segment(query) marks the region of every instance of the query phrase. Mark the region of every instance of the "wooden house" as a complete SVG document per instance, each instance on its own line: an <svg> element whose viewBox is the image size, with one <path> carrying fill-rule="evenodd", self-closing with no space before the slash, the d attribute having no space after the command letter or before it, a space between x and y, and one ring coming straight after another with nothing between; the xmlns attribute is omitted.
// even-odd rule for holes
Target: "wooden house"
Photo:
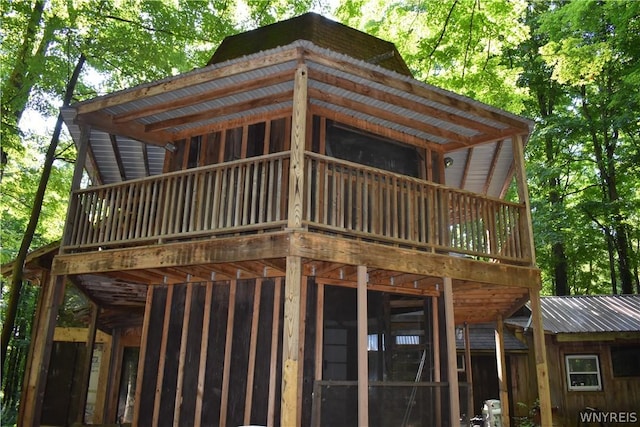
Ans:
<svg viewBox="0 0 640 427"><path fill-rule="evenodd" d="M581 425L580 413L591 407L609 415L613 413L618 414L610 425L640 425L640 295L588 295L584 296L556 296L542 297L541 301L549 374L553 420L554 425L563 426ZM512 365L512 402L523 403L524 412L515 415L524 416L528 408L534 407L537 395L532 366L532 356ZM513 328L531 342L530 319L530 310L527 306L518 316L508 320L509 328Z"/></svg>
<svg viewBox="0 0 640 427"><path fill-rule="evenodd" d="M457 382L455 325L494 321L500 334L504 320L530 299L537 326L540 277L535 261L523 153L532 122L473 100L415 80L394 45L311 13L292 19L227 38L203 68L76 104L61 112L79 150L63 241L44 285L20 413L22 426L38 425L56 315L64 283L69 280L89 297L94 307L88 344L99 329L111 335L110 368L100 420L116 422L124 355L137 354L131 422L139 426L162 425L399 425L458 426L465 408L467 385ZM545 352L540 350L536 361L543 413L548 396ZM504 200L512 181L517 188L518 202ZM544 349L542 330L534 328L536 349ZM504 351L497 351L499 372L505 372Z"/></svg>

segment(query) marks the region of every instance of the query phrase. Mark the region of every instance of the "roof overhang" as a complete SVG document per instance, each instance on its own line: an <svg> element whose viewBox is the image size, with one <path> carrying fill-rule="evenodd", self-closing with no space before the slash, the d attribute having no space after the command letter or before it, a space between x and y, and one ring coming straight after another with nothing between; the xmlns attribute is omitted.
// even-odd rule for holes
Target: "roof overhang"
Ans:
<svg viewBox="0 0 640 427"><path fill-rule="evenodd" d="M299 40L288 45L215 64L187 73L82 102L63 110L65 121L76 143L80 141L82 125L89 125L89 160L85 166L96 184L108 184L162 173L167 144L193 136L213 132L230 123L241 123L270 114L287 114L291 112L295 69L303 62L308 68L308 96L311 111L337 120L348 119L353 123L373 124L385 129L386 137L401 137L416 145L426 146L451 158L454 164L445 171L446 183L451 186L496 197L502 196L510 183L513 162L512 143L515 137L528 138L533 122L389 70L315 45L309 41Z"/></svg>

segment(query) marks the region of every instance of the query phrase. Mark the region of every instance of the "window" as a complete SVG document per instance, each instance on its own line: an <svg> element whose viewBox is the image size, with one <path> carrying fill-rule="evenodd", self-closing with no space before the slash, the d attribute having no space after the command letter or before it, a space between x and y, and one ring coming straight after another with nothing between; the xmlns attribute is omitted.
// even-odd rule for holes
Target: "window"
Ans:
<svg viewBox="0 0 640 427"><path fill-rule="evenodd" d="M627 346L611 347L611 357L614 377L636 377L640 376L640 345L631 345Z"/></svg>
<svg viewBox="0 0 640 427"><path fill-rule="evenodd" d="M568 391L598 391L602 389L599 363L599 359L597 355L565 355Z"/></svg>

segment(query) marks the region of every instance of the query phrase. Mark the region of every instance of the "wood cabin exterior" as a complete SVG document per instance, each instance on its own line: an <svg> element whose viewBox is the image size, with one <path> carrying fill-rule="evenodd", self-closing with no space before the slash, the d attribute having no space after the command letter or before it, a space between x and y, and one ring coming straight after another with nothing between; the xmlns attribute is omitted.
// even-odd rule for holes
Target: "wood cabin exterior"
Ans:
<svg viewBox="0 0 640 427"><path fill-rule="evenodd" d="M590 407L607 414L616 413L616 419L607 418L608 425L640 426L640 295L586 295L582 296L548 296L541 299L550 384L553 425L562 426L580 425L580 412ZM516 406L517 411L514 415L522 417L534 406L537 395L533 366L533 355L525 359L520 358L511 366L512 390L512 402L525 404ZM530 309L525 306L524 311L506 322L509 328L531 343L530 318ZM596 422L586 425L600 425Z"/></svg>
<svg viewBox="0 0 640 427"><path fill-rule="evenodd" d="M94 306L88 344L100 329L112 337L109 381L105 385L102 423L115 422L123 352L139 344L132 425L399 425L457 425L466 411L466 384L459 384L455 361L455 325L497 321L499 372L506 372L501 341L503 321L531 299L534 325L539 325L540 274L535 263L523 154L531 123L527 120L415 80L393 45L314 14L305 15L225 39L207 67L73 105L61 112L79 150L63 241L43 286L20 413L21 426L39 425L56 315L65 282L70 281L87 295ZM542 328L534 328L537 371L543 417L550 413ZM513 179L520 199L514 203L503 198ZM507 399L505 382L501 382L501 398Z"/></svg>

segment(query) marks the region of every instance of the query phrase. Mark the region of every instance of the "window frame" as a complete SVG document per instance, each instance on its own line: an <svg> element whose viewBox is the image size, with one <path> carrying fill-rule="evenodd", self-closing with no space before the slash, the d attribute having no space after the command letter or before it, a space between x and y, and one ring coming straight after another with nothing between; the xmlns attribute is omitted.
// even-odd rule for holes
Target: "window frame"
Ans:
<svg viewBox="0 0 640 427"><path fill-rule="evenodd" d="M587 354L564 354L565 362L566 378L568 391L602 391L602 371L600 365L600 358L598 354L591 353ZM596 371L571 371L570 362L572 360L576 360L578 359L591 359L595 360ZM596 385L573 385L571 379L571 375L594 375L595 373L598 384Z"/></svg>

